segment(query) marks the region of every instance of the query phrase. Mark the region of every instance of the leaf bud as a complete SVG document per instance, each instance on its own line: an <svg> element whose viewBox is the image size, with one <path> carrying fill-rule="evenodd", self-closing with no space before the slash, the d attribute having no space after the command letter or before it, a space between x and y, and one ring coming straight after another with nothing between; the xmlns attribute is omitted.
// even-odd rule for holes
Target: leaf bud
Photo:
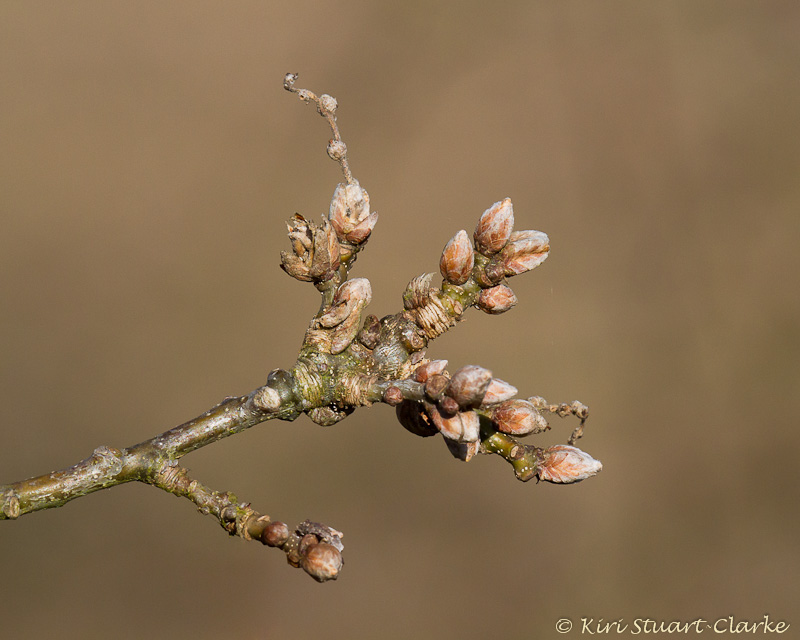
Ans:
<svg viewBox="0 0 800 640"><path fill-rule="evenodd" d="M449 396L444 396L439 399L438 407L443 416L448 417L452 416L458 413L460 408L457 401Z"/></svg>
<svg viewBox="0 0 800 640"><path fill-rule="evenodd" d="M542 480L554 483L571 483L580 481L596 475L603 468L602 463L576 447L568 445L555 445L542 451L542 460L538 467L537 476Z"/></svg>
<svg viewBox="0 0 800 640"><path fill-rule="evenodd" d="M302 556L301 565L304 571L319 582L323 582L337 578L342 567L343 563L341 552L332 545L327 543L310 544Z"/></svg>
<svg viewBox="0 0 800 640"><path fill-rule="evenodd" d="M444 437L444 441L452 455L459 460L466 462L470 461L479 451L480 447L480 442L459 443Z"/></svg>
<svg viewBox="0 0 800 640"><path fill-rule="evenodd" d="M325 313L315 320L315 324L319 327L333 329L331 336L331 353L336 354L341 352L348 347L359 332L358 323L360 322L361 310L368 305L371 300L371 286L368 280L364 278L356 278L343 282L337 290L330 308Z"/></svg>
<svg viewBox="0 0 800 640"><path fill-rule="evenodd" d="M528 401L518 399L506 401L492 409L491 418L498 431L509 434L522 436L547 430L549 426L546 420L538 410Z"/></svg>
<svg viewBox="0 0 800 640"><path fill-rule="evenodd" d="M475 365L467 365L456 371L452 377L446 393L456 401L461 408L476 408L480 405L492 379L492 373L488 369Z"/></svg>
<svg viewBox="0 0 800 640"><path fill-rule="evenodd" d="M356 245L366 242L377 221L378 213L369 211L369 196L366 190L361 188L357 180L352 183L340 183L336 188L330 205L329 216L330 221L340 241L346 241Z"/></svg>
<svg viewBox="0 0 800 640"><path fill-rule="evenodd" d="M428 413L433 423L442 434L446 438L459 442L476 442L479 440L480 428L479 416L473 411L458 413L451 417L444 417L440 411L433 405L426 406Z"/></svg>
<svg viewBox="0 0 800 640"><path fill-rule="evenodd" d="M548 236L544 232L529 230L512 232L508 244L504 247L499 256L505 275L510 276L518 275L534 268L541 264L547 258L550 249Z"/></svg>
<svg viewBox="0 0 800 640"><path fill-rule="evenodd" d="M413 379L418 382L425 383L430 377L443 373L448 363L448 360L431 360L419 366L415 371L413 375Z"/></svg>
<svg viewBox="0 0 800 640"><path fill-rule="evenodd" d="M400 388L392 385L387 388L384 392L383 397L383 402L392 406L396 406L400 404L403 400L403 396L402 392Z"/></svg>
<svg viewBox="0 0 800 640"><path fill-rule="evenodd" d="M436 435L439 431L432 423L429 417L418 402L405 400L396 407L396 415L401 425L415 435L422 437L428 437Z"/></svg>
<svg viewBox="0 0 800 640"><path fill-rule="evenodd" d="M491 405L506 401L514 397L518 392L517 388L500 379L493 378L489 385L483 398L482 405Z"/></svg>
<svg viewBox="0 0 800 640"><path fill-rule="evenodd" d="M497 253L506 245L512 232L514 221L513 209L510 197L495 203L482 214L476 227L474 234L475 246L477 251L487 256Z"/></svg>
<svg viewBox="0 0 800 640"><path fill-rule="evenodd" d="M440 374L429 377L425 383L425 393L428 399L435 402L442 396L449 383L449 378Z"/></svg>
<svg viewBox="0 0 800 640"><path fill-rule="evenodd" d="M289 531L288 527L285 523L278 521L272 521L264 529L261 536L261 541L268 546L273 547L280 547L289 539Z"/></svg>
<svg viewBox="0 0 800 640"><path fill-rule="evenodd" d="M508 286L501 284L481 291L476 301L476 306L483 311L489 314L501 314L515 306L517 303L517 299L514 293Z"/></svg>
<svg viewBox="0 0 800 640"><path fill-rule="evenodd" d="M456 285L462 285L467 281L472 272L474 264L474 252L466 232L467 231L461 230L447 243L442 253L440 261L440 271L443 277L450 283Z"/></svg>

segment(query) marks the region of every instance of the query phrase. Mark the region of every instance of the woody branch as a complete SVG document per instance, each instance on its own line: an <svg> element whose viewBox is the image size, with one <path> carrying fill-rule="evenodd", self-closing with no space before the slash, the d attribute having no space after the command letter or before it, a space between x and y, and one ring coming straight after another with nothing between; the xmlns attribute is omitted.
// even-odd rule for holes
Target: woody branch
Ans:
<svg viewBox="0 0 800 640"><path fill-rule="evenodd" d="M573 483L595 475L603 465L573 445L582 435L589 408L579 402L551 404L538 396L516 399L517 389L481 366L466 365L449 374L446 360L425 358L429 343L457 324L470 306L492 315L507 312L518 302L506 280L538 267L550 253L549 238L541 231L514 231L514 211L509 198L496 202L481 215L471 239L462 229L445 245L438 264L443 281L436 286L433 272L413 278L403 294L403 310L381 318L363 314L372 297L368 279L348 276L377 223L378 214L370 210L370 197L353 176L336 119L336 99L294 87L298 76L287 73L283 86L311 105L328 121L332 132L327 154L341 166L345 181L336 187L327 216L317 223L296 213L287 223L291 249L281 253L281 268L297 280L313 283L322 296L319 312L312 318L293 368L272 370L264 385L247 395L228 398L199 417L128 449L99 446L88 459L63 470L0 487L0 519L14 519L29 512L55 507L98 490L133 481L146 483L193 502L203 514L213 516L229 534L282 549L291 565L301 567L319 582L336 578L342 566L342 532L308 520L293 528L259 513L230 493L215 491L190 478L178 461L186 454L270 419L295 420L302 412L319 425L331 426L358 409L380 401L395 407L398 420L409 432L422 437L442 435L451 455L466 462L479 453L499 455L511 465L518 480L536 479L556 483ZM566 444L543 448L520 443L518 438L550 429L545 413L575 417L580 421Z"/></svg>

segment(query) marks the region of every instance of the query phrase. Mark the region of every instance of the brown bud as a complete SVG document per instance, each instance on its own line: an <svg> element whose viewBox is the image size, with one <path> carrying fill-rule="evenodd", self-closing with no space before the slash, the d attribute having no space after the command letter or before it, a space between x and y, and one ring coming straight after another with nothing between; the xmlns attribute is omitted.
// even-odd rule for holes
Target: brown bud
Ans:
<svg viewBox="0 0 800 640"><path fill-rule="evenodd" d="M474 253L466 231L461 230L447 243L442 253L440 261L440 271L445 280L455 285L460 285L465 283L471 274L474 264Z"/></svg>
<svg viewBox="0 0 800 640"><path fill-rule="evenodd" d="M458 442L476 442L479 440L480 428L479 416L473 411L458 413L451 417L444 417L436 407L428 404L427 408L429 415L434 424L445 437Z"/></svg>
<svg viewBox="0 0 800 640"><path fill-rule="evenodd" d="M368 315L365 319L363 326L358 336L359 341L365 346L370 349L374 349L377 345L379 340L381 327L380 322L376 316L372 315Z"/></svg>
<svg viewBox="0 0 800 640"><path fill-rule="evenodd" d="M457 401L449 396L444 396L439 399L438 407L443 416L450 417L458 413L460 408Z"/></svg>
<svg viewBox="0 0 800 640"><path fill-rule="evenodd" d="M477 298L476 305L483 311L490 314L500 314L510 309L517 304L517 298L511 289L505 285L498 285L487 289L483 289Z"/></svg>
<svg viewBox="0 0 800 640"><path fill-rule="evenodd" d="M491 418L498 430L504 433L521 436L533 433L539 433L549 428L547 421L531 403L524 400L509 400L493 408Z"/></svg>
<svg viewBox="0 0 800 640"><path fill-rule="evenodd" d="M499 256L505 275L510 276L518 275L534 268L543 262L547 258L550 249L548 235L539 231L527 230L512 233L508 244L504 247Z"/></svg>
<svg viewBox="0 0 800 640"><path fill-rule="evenodd" d="M369 281L364 278L356 278L345 282L338 288L330 308L321 316L314 321L317 327L332 329L331 344L331 353L336 354L341 352L348 347L357 334L361 311L371 300L372 291Z"/></svg>
<svg viewBox="0 0 800 640"><path fill-rule="evenodd" d="M356 180L351 184L340 183L336 188L330 205L329 218L340 240L349 242L356 245L366 242L377 221L377 212L369 212L369 197L367 191L361 188Z"/></svg>
<svg viewBox="0 0 800 640"><path fill-rule="evenodd" d="M383 402L392 406L396 406L400 404L403 400L403 395L401 389L395 386L390 386L384 391L383 398Z"/></svg>
<svg viewBox="0 0 800 640"><path fill-rule="evenodd" d="M280 547L288 540L289 534L288 526L284 523L279 521L275 521L269 523L262 532L261 541L265 544L271 547Z"/></svg>
<svg viewBox="0 0 800 640"><path fill-rule="evenodd" d="M468 365L456 371L452 377L446 393L455 400L459 406L466 408L474 408L480 406L492 378L491 371L476 365Z"/></svg>
<svg viewBox="0 0 800 640"><path fill-rule="evenodd" d="M514 222L513 207L510 199L508 198L494 204L482 214L476 227L474 234L475 245L477 250L484 255L489 256L499 252L507 243L511 234Z"/></svg>
<svg viewBox="0 0 800 640"><path fill-rule="evenodd" d="M479 451L481 443L477 442L459 443L444 437L444 441L452 455L456 458L465 462L470 461Z"/></svg>
<svg viewBox="0 0 800 640"><path fill-rule="evenodd" d="M321 543L317 544L311 544L305 551L302 557L301 564L302 568L312 577L319 582L323 582L337 578L343 564L341 552L332 545L327 543Z"/></svg>
<svg viewBox="0 0 800 640"><path fill-rule="evenodd" d="M419 366L415 371L413 377L418 382L426 382L431 376L443 373L448 363L448 360L431 360Z"/></svg>
<svg viewBox="0 0 800 640"><path fill-rule="evenodd" d="M499 403L510 399L516 395L518 391L515 387L504 381L496 378L493 378L489 385L482 401L482 405L490 405Z"/></svg>
<svg viewBox="0 0 800 640"><path fill-rule="evenodd" d="M319 543L319 540L314 534L308 533L303 535L299 542L298 551L303 556L311 545L315 545Z"/></svg>
<svg viewBox="0 0 800 640"><path fill-rule="evenodd" d="M449 378L441 374L437 374L430 377L425 383L425 394L431 401L435 401L439 399L449 384Z"/></svg>
<svg viewBox="0 0 800 640"><path fill-rule="evenodd" d="M322 224L318 225L308 221L299 214L295 214L288 223L289 237L292 245L293 253L281 252L281 267L291 276L302 281L324 282L333 277L340 264L340 256L339 245L335 232L326 220Z"/></svg>
<svg viewBox="0 0 800 640"><path fill-rule="evenodd" d="M405 400L396 407L396 415L401 425L415 435L422 437L428 437L436 435L439 430L432 424L430 419L419 403L407 400Z"/></svg>
<svg viewBox="0 0 800 640"><path fill-rule="evenodd" d="M571 483L580 481L593 476L603 469L602 463L576 447L565 445L556 445L542 451L542 459L537 472L540 479L554 483Z"/></svg>

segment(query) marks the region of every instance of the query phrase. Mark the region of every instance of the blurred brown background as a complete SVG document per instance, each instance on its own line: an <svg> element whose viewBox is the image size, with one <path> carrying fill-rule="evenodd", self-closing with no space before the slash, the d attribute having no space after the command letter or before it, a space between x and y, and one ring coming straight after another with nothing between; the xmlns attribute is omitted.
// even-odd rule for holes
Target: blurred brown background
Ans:
<svg viewBox="0 0 800 640"><path fill-rule="evenodd" d="M500 318L475 313L429 350L454 365L482 364L530 395L587 402L592 412L581 446L606 464L598 478L568 487L518 483L500 458L481 457L467 465L453 461L440 441L414 438L381 405L325 430L307 420L263 425L185 458L196 477L292 524L310 516L345 531L346 565L340 581L319 586L271 550L230 538L189 504L142 485L127 485L0 525L0 608L4 638L182 637L479 638L579 637L580 617L667 620L784 618L800 638L797 393L800 388L800 215L800 5L793 2L236 2L0 3L0 392L1 396L0 483L74 464L100 445L129 446L201 413L228 394L244 393L262 384L269 369L292 364L318 294L279 271L286 219L295 211L314 217L325 211L340 173L325 154L325 122L281 87L285 71L301 72L300 86L336 95L354 172L368 190L381 219L353 274L373 282L372 314L394 313L409 278L436 269L444 242L504 195L513 198L518 226L548 232L554 250L543 268L511 281L521 304ZM574 422L557 422L542 443L565 442ZM564 616L577 622L573 633L557 637L554 623Z"/></svg>

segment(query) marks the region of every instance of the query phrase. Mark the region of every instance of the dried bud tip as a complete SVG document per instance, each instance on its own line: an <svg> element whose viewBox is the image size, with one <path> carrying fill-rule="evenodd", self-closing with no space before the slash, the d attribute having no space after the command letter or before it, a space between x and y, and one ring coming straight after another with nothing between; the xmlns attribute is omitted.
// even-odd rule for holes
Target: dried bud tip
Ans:
<svg viewBox="0 0 800 640"><path fill-rule="evenodd" d="M546 481L554 483L574 483L596 475L603 468L602 463L576 447L565 445L556 445L542 451L542 459L537 472L540 479Z"/></svg>
<svg viewBox="0 0 800 640"><path fill-rule="evenodd" d="M288 91L294 91L294 85L298 78L300 74L292 73L286 73L284 79L284 88Z"/></svg>
<svg viewBox="0 0 800 640"><path fill-rule="evenodd" d="M498 285L481 291L476 301L476 306L483 311L490 314L500 314L509 310L517 304L517 298L511 289L505 285Z"/></svg>
<svg viewBox="0 0 800 640"><path fill-rule="evenodd" d="M456 371L451 380L446 393L455 400L459 406L466 408L477 408L482 402L485 394L492 379L492 373L488 369L475 365L468 365Z"/></svg>
<svg viewBox="0 0 800 640"><path fill-rule="evenodd" d="M513 228L514 220L513 209L510 197L495 203L483 213L476 227L474 234L475 245L477 250L484 255L492 255L500 251L509 240Z"/></svg>
<svg viewBox="0 0 800 640"><path fill-rule="evenodd" d="M448 242L443 250L440 261L440 271L443 277L450 283L456 285L462 285L467 281L472 272L474 264L474 252L466 232L467 231L461 230L451 239Z"/></svg>
<svg viewBox="0 0 800 640"><path fill-rule="evenodd" d="M312 544L307 547L301 561L302 568L312 577L319 582L323 582L337 578L342 567L343 561L340 551L332 545L325 543Z"/></svg>
<svg viewBox="0 0 800 640"><path fill-rule="evenodd" d="M347 148L345 143L341 141L334 140L330 140L327 148L327 152L330 158L336 161L341 161L345 156L347 152Z"/></svg>
<svg viewBox="0 0 800 640"><path fill-rule="evenodd" d="M334 115L338 106L336 99L334 97L327 94L323 94L319 97L318 106L318 111L323 116Z"/></svg>
<svg viewBox="0 0 800 640"><path fill-rule="evenodd" d="M275 521L269 523L262 532L261 541L268 546L273 547L280 547L288 540L289 534L288 526L284 523L279 521Z"/></svg>

